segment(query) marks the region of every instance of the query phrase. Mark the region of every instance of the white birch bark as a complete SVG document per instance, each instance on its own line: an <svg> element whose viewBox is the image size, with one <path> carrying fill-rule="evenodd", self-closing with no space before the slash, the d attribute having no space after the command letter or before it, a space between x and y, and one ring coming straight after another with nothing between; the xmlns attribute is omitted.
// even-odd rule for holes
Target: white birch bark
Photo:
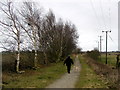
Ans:
<svg viewBox="0 0 120 90"><path fill-rule="evenodd" d="M33 35L33 40L35 53L34 62L34 67L37 68L37 62L38 64L37 57L37 30L35 26L33 26L33 31L32 29Z"/></svg>
<svg viewBox="0 0 120 90"><path fill-rule="evenodd" d="M37 50L35 50L35 54L34 61L34 66L36 69L37 65Z"/></svg>
<svg viewBox="0 0 120 90"><path fill-rule="evenodd" d="M20 34L18 30L17 33L17 38L18 42L17 40L18 45L17 48L18 46L17 51L17 57L16 68L16 72L19 72L20 58Z"/></svg>

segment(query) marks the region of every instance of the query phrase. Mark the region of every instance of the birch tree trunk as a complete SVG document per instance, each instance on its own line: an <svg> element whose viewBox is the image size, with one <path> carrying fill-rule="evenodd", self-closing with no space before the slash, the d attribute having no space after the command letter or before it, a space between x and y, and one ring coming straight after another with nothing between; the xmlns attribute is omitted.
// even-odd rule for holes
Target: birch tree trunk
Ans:
<svg viewBox="0 0 120 90"><path fill-rule="evenodd" d="M19 68L20 60L20 52L18 51L17 57L16 68L16 72L19 72Z"/></svg>
<svg viewBox="0 0 120 90"><path fill-rule="evenodd" d="M44 64L48 64L47 56L45 52L43 50L43 53L45 57Z"/></svg>
<svg viewBox="0 0 120 90"><path fill-rule="evenodd" d="M21 44L20 39L21 34L20 33L21 29L20 26L21 22L19 21L22 21L18 18L20 18L18 14L17 13L16 8L14 6L13 2L6 1L8 2L4 3L0 3L3 5L0 5L1 6L3 7L0 7L0 11L1 9L4 16L5 14L5 16L4 20L0 20L0 24L5 30L4 34L6 35L8 42L10 41L10 38L12 43L9 43L10 45L8 46L10 46L14 45L14 47L13 51L16 50L17 52L17 54L15 64L15 71L17 72L21 72L19 71L20 57L20 42ZM16 44L16 43L13 43L15 41L17 42L17 47ZM7 50L11 50L11 46L10 48Z"/></svg>
<svg viewBox="0 0 120 90"><path fill-rule="evenodd" d="M38 64L37 59L37 50L35 48L35 52L34 63L34 67L37 68L37 62Z"/></svg>
<svg viewBox="0 0 120 90"><path fill-rule="evenodd" d="M16 72L19 72L20 58L20 35L18 34L20 34L18 30L17 32L17 36L18 42L17 40L18 44L17 53L17 57L16 68Z"/></svg>
<svg viewBox="0 0 120 90"><path fill-rule="evenodd" d="M36 30L35 26L33 26L33 31L32 29L33 35L33 40L35 53L34 62L34 68L37 68L37 62L38 64L37 57L37 38L36 33L37 35L37 28Z"/></svg>

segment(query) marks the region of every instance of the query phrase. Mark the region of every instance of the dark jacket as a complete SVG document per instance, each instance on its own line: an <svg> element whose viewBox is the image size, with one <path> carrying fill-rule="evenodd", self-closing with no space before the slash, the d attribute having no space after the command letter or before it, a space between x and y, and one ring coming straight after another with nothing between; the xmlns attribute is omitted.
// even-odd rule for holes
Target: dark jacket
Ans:
<svg viewBox="0 0 120 90"><path fill-rule="evenodd" d="M119 60L119 56L118 54L116 58L117 60L118 62Z"/></svg>
<svg viewBox="0 0 120 90"><path fill-rule="evenodd" d="M64 62L65 65L66 63L66 66L71 66L71 64L74 64L72 59L71 59L69 55Z"/></svg>

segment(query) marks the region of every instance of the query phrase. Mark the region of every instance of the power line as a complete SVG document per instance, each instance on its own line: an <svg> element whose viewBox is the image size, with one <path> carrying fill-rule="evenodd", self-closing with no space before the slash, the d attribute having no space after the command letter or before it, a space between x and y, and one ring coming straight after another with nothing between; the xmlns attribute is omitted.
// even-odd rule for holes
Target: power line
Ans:
<svg viewBox="0 0 120 90"><path fill-rule="evenodd" d="M92 0L90 0L91 5L96 18L98 25L100 25L100 24L97 13L93 4Z"/></svg>
<svg viewBox="0 0 120 90"><path fill-rule="evenodd" d="M104 10L102 5L102 1L100 0L99 0L101 13L102 17L103 24L102 24L105 29L107 29L107 23L106 22ZM93 0L90 0L91 5L96 18L97 22L99 26L101 25L99 17L97 14L95 7L93 3ZM110 18L106 20L109 20L110 31L111 29L111 12L110 3L109 6L109 17L106 18Z"/></svg>
<svg viewBox="0 0 120 90"><path fill-rule="evenodd" d="M99 0L100 2L100 7L102 15L103 22L104 24L105 29L106 28L105 17L104 19L104 14L102 6L102 4L101 0Z"/></svg>
<svg viewBox="0 0 120 90"><path fill-rule="evenodd" d="M112 36L111 38L109 34L109 38L112 39L110 40L114 42L112 38Z"/></svg>
<svg viewBox="0 0 120 90"><path fill-rule="evenodd" d="M109 4L109 21L110 31L111 29L111 0L108 0Z"/></svg>
<svg viewBox="0 0 120 90"><path fill-rule="evenodd" d="M102 36L97 36L100 37L100 51L99 49L100 53L100 59L101 61L101 57L102 45Z"/></svg>
<svg viewBox="0 0 120 90"><path fill-rule="evenodd" d="M114 44L116 47L117 45L114 41L110 35L109 36L109 37Z"/></svg>

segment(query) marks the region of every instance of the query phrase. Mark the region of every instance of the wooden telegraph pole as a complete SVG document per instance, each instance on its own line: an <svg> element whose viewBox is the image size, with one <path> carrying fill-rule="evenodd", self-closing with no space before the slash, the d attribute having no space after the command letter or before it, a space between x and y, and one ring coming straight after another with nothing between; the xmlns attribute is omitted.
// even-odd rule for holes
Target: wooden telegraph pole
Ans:
<svg viewBox="0 0 120 90"><path fill-rule="evenodd" d="M100 52L99 50L100 54L100 59L101 61L101 56L102 44L102 36L98 36L100 37Z"/></svg>
<svg viewBox="0 0 120 90"><path fill-rule="evenodd" d="M107 63L107 36L108 32L112 32L110 31L103 31L101 32L106 32L106 65Z"/></svg>

